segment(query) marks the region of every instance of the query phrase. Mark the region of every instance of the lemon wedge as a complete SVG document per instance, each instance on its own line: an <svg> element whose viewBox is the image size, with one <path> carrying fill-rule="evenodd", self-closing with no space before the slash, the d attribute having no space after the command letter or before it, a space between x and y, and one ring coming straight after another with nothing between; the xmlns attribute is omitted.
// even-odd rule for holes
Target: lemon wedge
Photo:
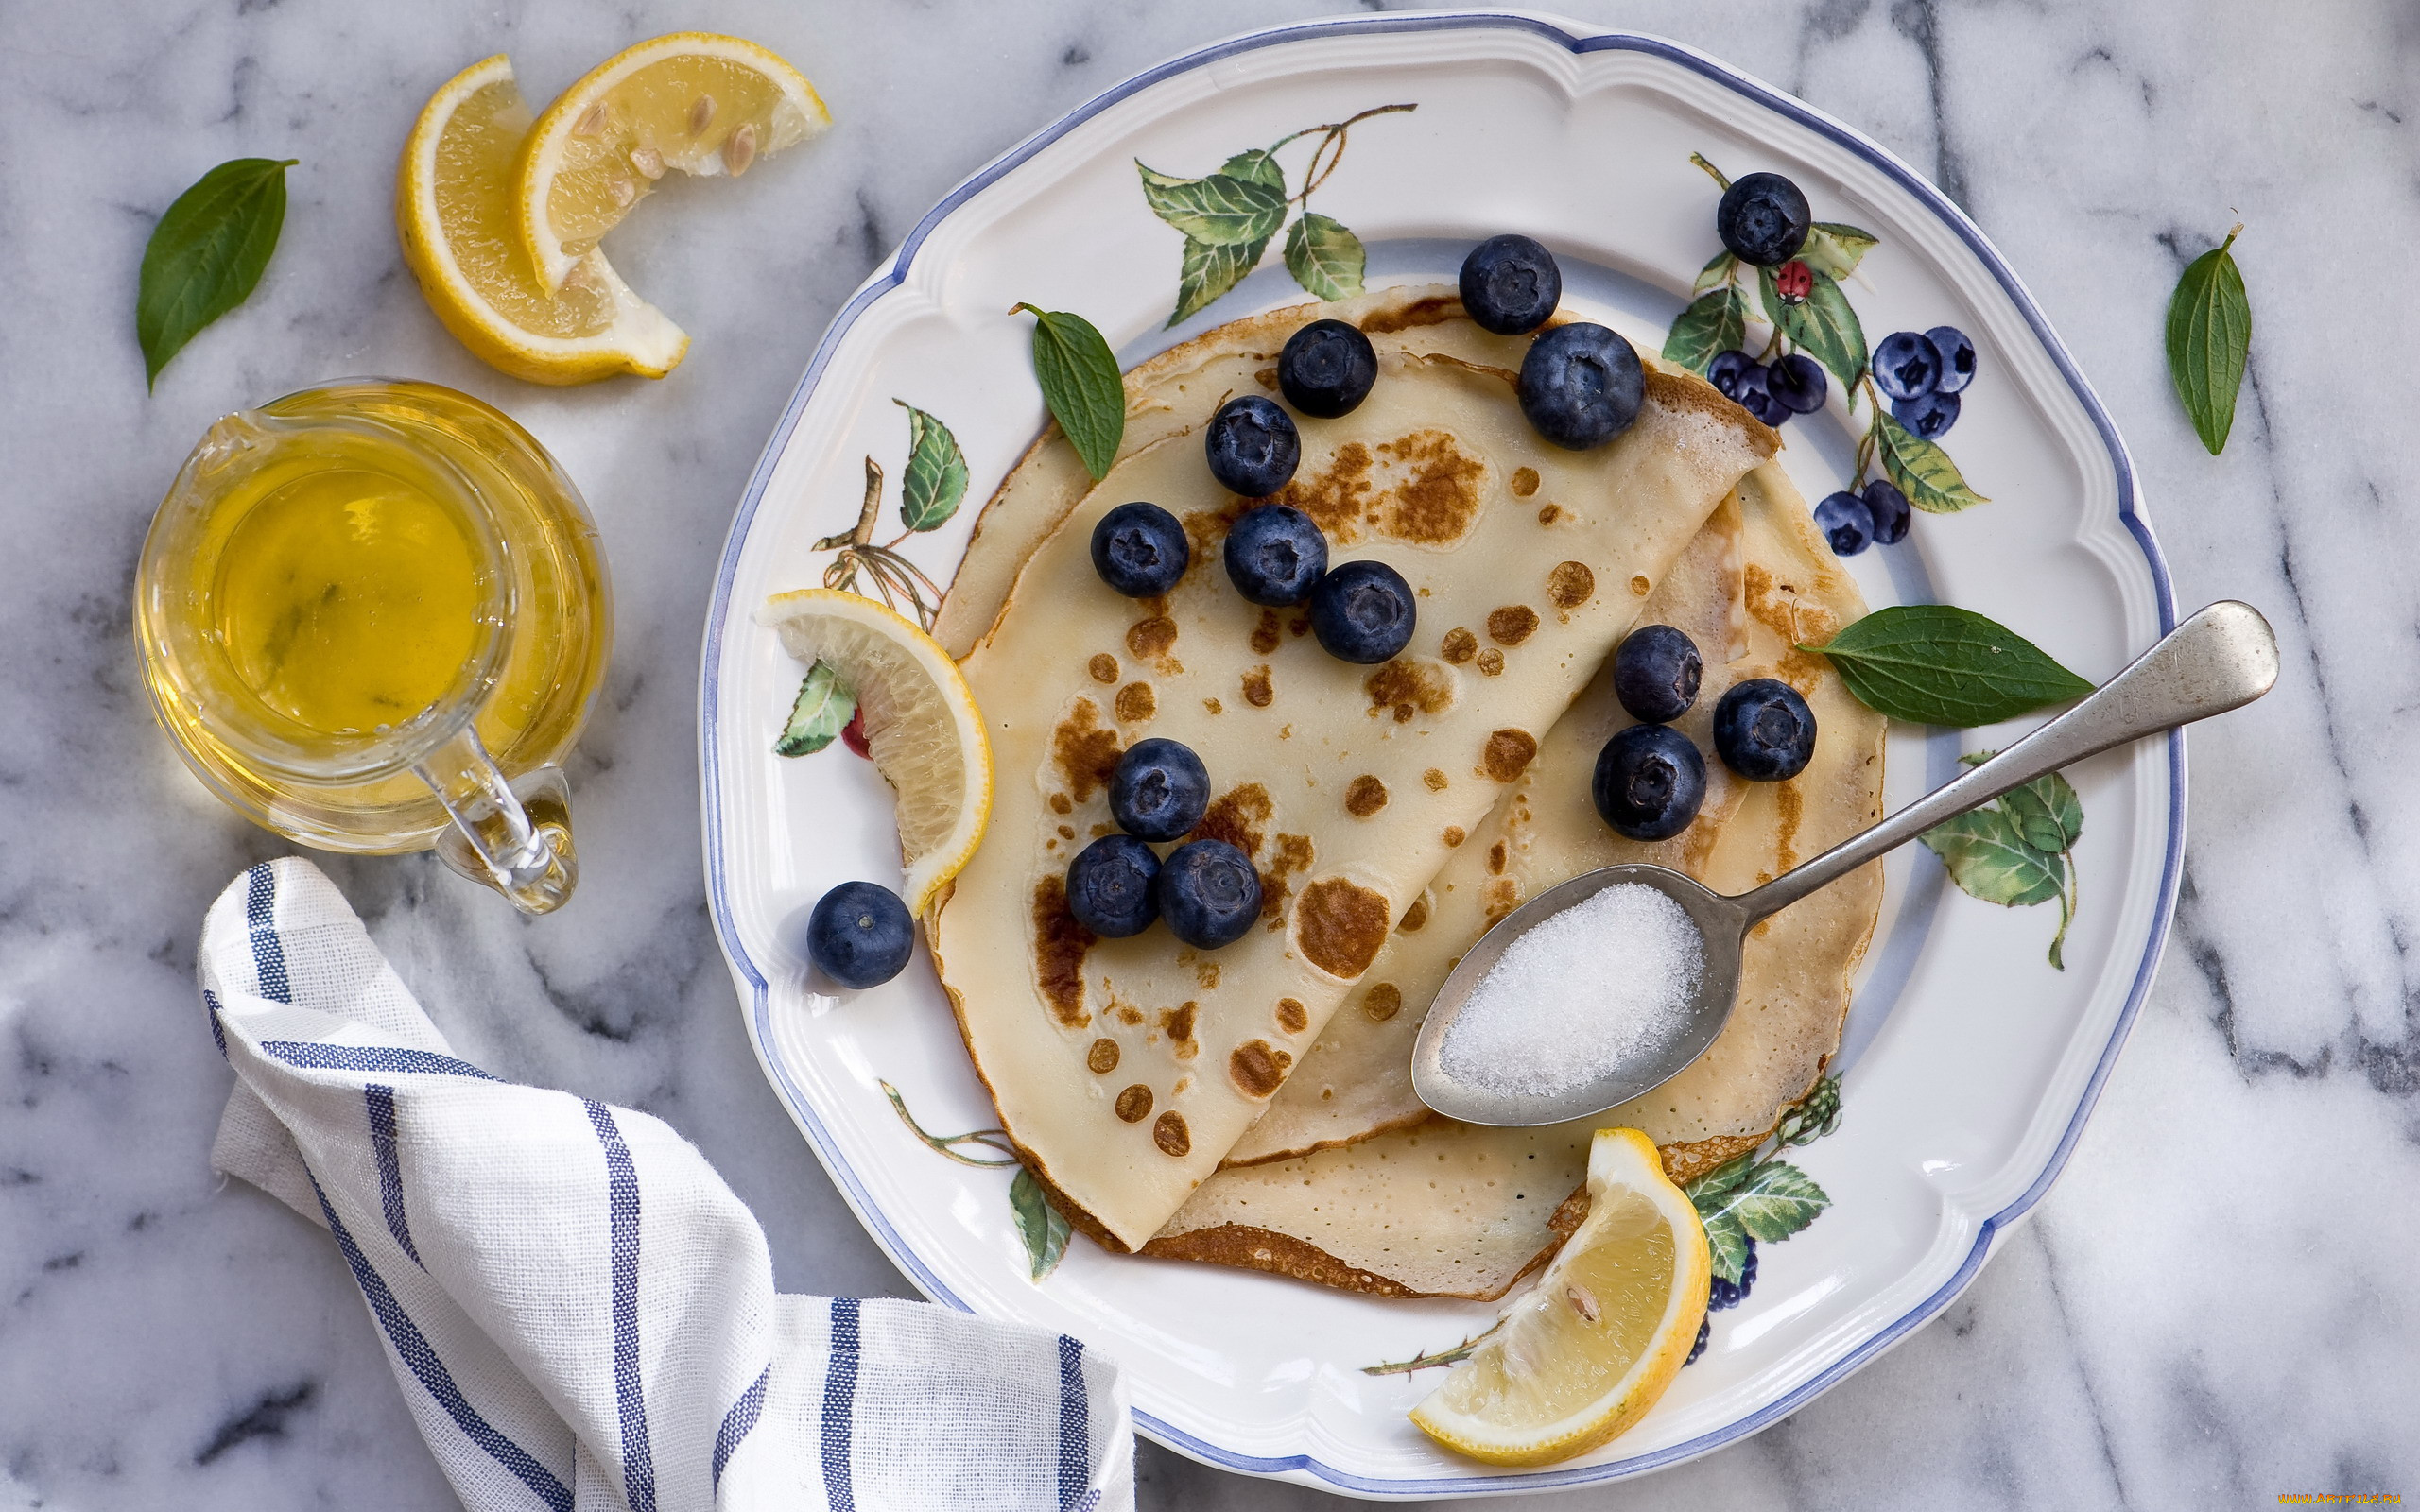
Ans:
<svg viewBox="0 0 2420 1512"><path fill-rule="evenodd" d="M546 289L561 288L588 251L670 170L701 176L741 175L758 159L818 134L829 126L829 112L809 82L785 60L760 46L736 38L694 32L668 35L634 45L594 68L561 95L538 120L520 154L516 190L521 242Z"/></svg>
<svg viewBox="0 0 2420 1512"><path fill-rule="evenodd" d="M509 374L541 384L576 385L628 371L658 378L681 362L689 339L674 323L630 290L599 252L592 251L568 266L559 293L548 293L522 248L511 193L519 149L531 123L508 59L500 54L474 64L441 88L424 108L404 149L397 179L396 217L404 256L436 316L472 352Z"/></svg>
<svg viewBox="0 0 2420 1512"><path fill-rule="evenodd" d="M849 593L816 588L774 595L758 614L760 622L776 630L786 650L810 667L819 660L831 663L855 692L871 759L893 789L906 877L902 894L912 915L922 916L940 890L971 859L988 822L992 794L992 756L979 712L959 668L938 643L904 617L873 600Z"/></svg>
<svg viewBox="0 0 2420 1512"><path fill-rule="evenodd" d="M1409 1414L1414 1424L1448 1449L1498 1465L1538 1465L1595 1450L1632 1425L1658 1400L1685 1361L1705 1313L1710 1252L1690 1199L1665 1176L1654 1144L1638 1130L1600 1129L1593 1139L1588 1172L1590 1212L1534 1287L1516 1302L1501 1326Z"/></svg>

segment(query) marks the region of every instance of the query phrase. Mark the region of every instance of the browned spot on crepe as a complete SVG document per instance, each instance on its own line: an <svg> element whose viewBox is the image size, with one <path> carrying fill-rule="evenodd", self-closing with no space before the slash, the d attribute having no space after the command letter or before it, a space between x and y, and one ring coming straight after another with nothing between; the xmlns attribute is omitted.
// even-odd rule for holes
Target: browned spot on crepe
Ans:
<svg viewBox="0 0 2420 1512"><path fill-rule="evenodd" d="M1121 1120L1130 1124L1138 1122L1148 1116L1153 1105L1153 1094L1150 1087L1142 1084L1134 1084L1123 1089L1116 1097L1114 1107L1116 1116Z"/></svg>
<svg viewBox="0 0 2420 1512"><path fill-rule="evenodd" d="M1359 539L1359 525L1374 491L1370 476L1375 462L1369 446L1354 440L1340 447L1326 468L1315 474L1299 474L1277 494L1278 501L1302 511L1318 524L1332 544L1348 544Z"/></svg>
<svg viewBox="0 0 2420 1512"><path fill-rule="evenodd" d="M1095 1074L1106 1074L1115 1069L1121 1057L1120 1047L1115 1040L1104 1037L1096 1040L1089 1048L1087 1056L1087 1067Z"/></svg>
<svg viewBox="0 0 2420 1512"><path fill-rule="evenodd" d="M1397 658L1376 668L1365 679L1364 685L1374 712L1392 708L1398 722L1408 722L1415 713L1437 714L1452 706L1454 686L1449 674L1435 664L1424 661Z"/></svg>
<svg viewBox="0 0 2420 1512"><path fill-rule="evenodd" d="M1086 954L1098 937L1078 921L1067 908L1063 876L1048 874L1035 883L1032 910L1036 939L1035 959L1038 986L1059 1022L1069 1028L1088 1025L1091 1016L1083 1010L1082 967Z"/></svg>
<svg viewBox="0 0 2420 1512"><path fill-rule="evenodd" d="M1291 1035L1303 1033L1308 1026L1308 1015L1305 1005L1295 998L1286 997L1277 1001L1274 1011L1276 1022L1285 1033Z"/></svg>
<svg viewBox="0 0 2420 1512"><path fill-rule="evenodd" d="M1271 1096L1282 1083L1294 1059L1289 1052L1272 1047L1264 1040L1254 1039L1238 1045L1230 1055L1229 1073L1232 1080L1245 1095L1257 1099Z"/></svg>
<svg viewBox="0 0 2420 1512"><path fill-rule="evenodd" d="M1176 1045L1176 1053L1182 1057L1189 1057L1196 1048L1192 1044L1199 1005L1196 1001L1187 1000L1175 1008L1162 1011L1159 1022L1160 1026Z"/></svg>
<svg viewBox="0 0 2420 1512"><path fill-rule="evenodd" d="M1257 855L1273 807L1264 787L1257 783L1241 783L1214 800L1196 828L1185 837L1189 840L1217 839L1232 844L1249 855Z"/></svg>
<svg viewBox="0 0 2420 1512"><path fill-rule="evenodd" d="M1765 566L1752 561L1743 572L1744 600L1749 612L1777 635L1786 647L1774 675L1803 692L1813 685L1828 668L1828 663L1816 654L1796 650L1799 644L1826 644L1839 629L1837 619L1821 604L1802 597L1792 585L1776 581Z"/></svg>
<svg viewBox="0 0 2420 1512"><path fill-rule="evenodd" d="M1431 791L1443 791L1449 784L1449 780L1443 770L1431 766L1423 773L1424 784Z"/></svg>
<svg viewBox="0 0 2420 1512"><path fill-rule="evenodd" d="M1419 931L1427 922L1430 909L1427 896L1425 892L1422 897L1415 899L1397 926L1400 933L1411 933Z"/></svg>
<svg viewBox="0 0 2420 1512"><path fill-rule="evenodd" d="M1629 586L1634 596L1644 597L1649 594L1652 586L1649 578L1643 575L1639 575L1632 576Z"/></svg>
<svg viewBox="0 0 2420 1512"><path fill-rule="evenodd" d="M1378 812L1387 804L1389 797L1384 782L1373 775L1365 774L1355 778L1347 790L1344 805L1348 813L1357 817L1366 817Z"/></svg>
<svg viewBox="0 0 2420 1512"><path fill-rule="evenodd" d="M1491 732L1483 750L1482 764L1485 774L1498 782L1508 783L1516 780L1535 757L1538 747L1536 738L1527 731L1516 728L1507 728Z"/></svg>
<svg viewBox="0 0 2420 1512"><path fill-rule="evenodd" d="M1147 682L1136 681L1120 688L1115 698L1115 714L1119 721L1129 723L1147 721L1156 714L1156 696L1152 685Z"/></svg>
<svg viewBox="0 0 2420 1512"><path fill-rule="evenodd" d="M1392 910L1384 895L1343 877L1327 877L1306 884L1293 912L1296 939L1306 961L1332 976L1347 980L1358 977L1374 959L1392 926Z"/></svg>
<svg viewBox="0 0 2420 1512"><path fill-rule="evenodd" d="M1497 608L1490 612L1487 623L1489 636L1502 645L1516 646L1522 644L1535 632L1540 618L1534 610L1526 605L1511 605Z"/></svg>
<svg viewBox="0 0 2420 1512"><path fill-rule="evenodd" d="M1130 651L1139 659L1153 660L1164 657L1178 640L1178 627L1175 621L1164 615L1154 615L1135 622L1127 632L1126 643Z"/></svg>
<svg viewBox="0 0 2420 1512"><path fill-rule="evenodd" d="M1488 865L1491 874L1500 875L1505 871L1509 857L1509 847L1506 841L1498 839L1488 850Z"/></svg>
<svg viewBox="0 0 2420 1512"><path fill-rule="evenodd" d="M1054 813L1064 816L1072 812L1073 803L1068 795L1063 792L1054 792L1049 797L1049 806Z"/></svg>
<svg viewBox="0 0 2420 1512"><path fill-rule="evenodd" d="M1250 646L1254 653L1265 656L1273 652L1281 643L1281 627L1279 617L1273 609L1263 608L1250 638Z"/></svg>
<svg viewBox="0 0 2420 1512"><path fill-rule="evenodd" d="M1798 865L1795 843L1804 816L1805 797L1798 782L1790 779L1778 784L1775 793L1777 815L1775 862L1779 871L1788 871Z"/></svg>
<svg viewBox="0 0 2420 1512"><path fill-rule="evenodd" d="M1505 660L1500 650L1491 647L1479 653L1476 665L1485 675L1491 677L1500 675L1505 665Z"/></svg>
<svg viewBox="0 0 2420 1512"><path fill-rule="evenodd" d="M1203 991L1215 990L1220 981L1221 970L1218 963L1211 961L1201 961L1196 964L1195 971L1197 981Z"/></svg>
<svg viewBox="0 0 2420 1512"><path fill-rule="evenodd" d="M1559 520L1564 512L1558 504L1549 503L1540 507L1537 518L1541 525L1551 525Z"/></svg>
<svg viewBox="0 0 2420 1512"><path fill-rule="evenodd" d="M1512 879L1504 877L1491 877L1484 885L1482 899L1487 919L1490 925L1500 919L1516 906L1518 902L1518 885Z"/></svg>
<svg viewBox="0 0 2420 1512"><path fill-rule="evenodd" d="M1276 836L1275 856L1261 874L1263 892L1261 917L1271 930L1283 927L1286 903L1291 892L1290 877L1307 871L1313 861L1314 851L1310 839L1305 835L1281 833Z"/></svg>
<svg viewBox="0 0 2420 1512"><path fill-rule="evenodd" d="M1465 831L1459 826L1448 826L1443 830L1442 839L1448 848L1458 848L1466 838Z"/></svg>
<svg viewBox="0 0 2420 1512"><path fill-rule="evenodd" d="M1383 529L1399 539L1424 544L1445 544L1465 535L1480 506L1479 487L1485 475L1485 465L1462 451L1449 434L1422 429L1379 446L1379 451L1408 467L1412 475L1389 491L1393 502L1380 524Z"/></svg>
<svg viewBox="0 0 2420 1512"><path fill-rule="evenodd" d="M1534 495L1540 485L1540 477L1535 470L1527 466L1522 466L1513 472L1510 484L1511 492L1516 497L1527 498Z"/></svg>
<svg viewBox="0 0 2420 1512"><path fill-rule="evenodd" d="M1364 996L1360 1009L1371 1022L1385 1022L1392 1019L1401 1010L1403 1000L1400 988L1392 983L1382 982L1373 986Z"/></svg>
<svg viewBox="0 0 2420 1512"><path fill-rule="evenodd" d="M1244 672L1241 679L1241 692L1246 703L1256 708L1267 708L1274 699L1270 667L1265 664Z"/></svg>
<svg viewBox="0 0 2420 1512"><path fill-rule="evenodd" d="M1054 730L1052 741L1053 758L1074 800L1082 801L1107 783L1123 750L1116 730L1100 725L1100 711L1089 698L1080 698Z"/></svg>
<svg viewBox="0 0 2420 1512"><path fill-rule="evenodd" d="M1594 572L1585 564L1575 560L1566 560L1557 564L1547 575L1547 587L1549 599L1559 610L1567 610L1575 609L1588 601L1595 593Z"/></svg>
<svg viewBox="0 0 2420 1512"><path fill-rule="evenodd" d="M1478 652L1478 640L1467 628L1457 627L1446 632L1441 645L1441 654L1446 662L1456 664L1467 663Z"/></svg>
<svg viewBox="0 0 2420 1512"><path fill-rule="evenodd" d="M1163 1153L1172 1158L1183 1158L1190 1152L1189 1131L1182 1114L1173 1110L1162 1113L1154 1125L1152 1137L1154 1143Z"/></svg>
<svg viewBox="0 0 2420 1512"><path fill-rule="evenodd" d="M1117 679L1120 670L1116 658L1107 653L1098 653L1091 658L1088 664L1089 674L1095 680L1104 684L1115 683Z"/></svg>
<svg viewBox="0 0 2420 1512"><path fill-rule="evenodd" d="M1206 713L1217 715L1222 713L1222 706L1219 700L1216 698L1205 698L1203 701Z"/></svg>
<svg viewBox="0 0 2420 1512"><path fill-rule="evenodd" d="M1461 314L1459 297L1439 295L1425 297L1395 308L1374 311L1362 317L1360 327L1365 333L1374 335L1392 333L1414 327L1438 324Z"/></svg>

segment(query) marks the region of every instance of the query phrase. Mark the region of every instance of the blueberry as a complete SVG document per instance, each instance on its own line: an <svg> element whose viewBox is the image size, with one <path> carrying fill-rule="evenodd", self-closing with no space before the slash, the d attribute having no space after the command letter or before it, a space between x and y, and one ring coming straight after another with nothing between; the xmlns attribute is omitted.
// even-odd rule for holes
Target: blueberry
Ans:
<svg viewBox="0 0 2420 1512"><path fill-rule="evenodd" d="M1737 1305L1747 1297L1756 1279L1758 1265L1756 1246L1753 1240L1748 1243L1747 1255L1739 1280L1735 1282L1714 1278L1710 1280L1708 1306L1710 1311L1727 1309Z"/></svg>
<svg viewBox="0 0 2420 1512"><path fill-rule="evenodd" d="M1374 664L1387 662L1401 652L1412 637L1416 623L1416 602L1410 586L1394 569L1375 560L1361 559L1341 563L1320 579L1309 597L1309 617L1314 634L1327 653L1348 662Z"/></svg>
<svg viewBox="0 0 2420 1512"><path fill-rule="evenodd" d="M889 889L870 882L848 882L827 891L811 910L807 930L808 955L814 965L834 980L850 988L869 988L892 979L905 966L912 952L914 931L911 918L902 899Z"/></svg>
<svg viewBox="0 0 2420 1512"><path fill-rule="evenodd" d="M1250 855L1226 841L1207 839L1191 842L1171 852L1161 865L1155 894L1160 913L1179 940L1200 949L1218 949L1243 936L1258 917L1263 891Z"/></svg>
<svg viewBox="0 0 2420 1512"><path fill-rule="evenodd" d="M1773 395L1771 388L1772 369L1760 365L1753 365L1738 375L1735 399L1754 417L1768 425L1778 427L1791 419L1792 412L1783 401Z"/></svg>
<svg viewBox="0 0 2420 1512"><path fill-rule="evenodd" d="M1813 510L1813 520L1819 531L1823 533L1836 556L1845 557L1863 552L1876 535L1873 513L1865 500L1855 492L1838 491L1825 497Z"/></svg>
<svg viewBox="0 0 2420 1512"><path fill-rule="evenodd" d="M1799 254L1811 229L1811 209L1806 197L1792 181L1778 174L1758 171L1736 180L1721 197L1717 213L1717 230L1727 249L1743 261L1760 266L1777 266Z"/></svg>
<svg viewBox="0 0 2420 1512"><path fill-rule="evenodd" d="M1701 685L1703 667L1701 653L1689 636L1672 626L1657 624L1633 629L1616 651L1613 668L1614 691L1622 707L1641 723L1666 723L1680 716L1693 705Z"/></svg>
<svg viewBox="0 0 2420 1512"><path fill-rule="evenodd" d="M1710 362L1705 372L1709 383L1727 398L1737 399L1740 380L1743 374L1757 365L1743 352L1733 350L1717 354Z"/></svg>
<svg viewBox="0 0 2420 1512"><path fill-rule="evenodd" d="M1549 330L1533 340L1524 359L1517 385L1519 405L1536 432L1551 444L1574 451L1594 448L1625 431L1634 421L1644 397L1644 371L1636 352L1625 338L1601 325L1577 321Z"/></svg>
<svg viewBox="0 0 2420 1512"><path fill-rule="evenodd" d="M1702 1319L1701 1325L1690 1351L1684 1361L1685 1366L1693 1363L1704 1352L1710 1338L1711 1316Z"/></svg>
<svg viewBox="0 0 2420 1512"><path fill-rule="evenodd" d="M1222 487L1244 497L1259 498L1273 494L1291 479L1300 461L1300 438L1293 419L1272 401L1254 394L1228 400L1213 417L1205 432L1205 450L1211 472Z"/></svg>
<svg viewBox="0 0 2420 1512"><path fill-rule="evenodd" d="M1481 328L1499 335L1518 335L1537 329L1553 314L1559 303L1562 287L1559 266L1550 251L1532 238L1508 232L1480 243L1465 259L1460 274L1460 293L1466 313Z"/></svg>
<svg viewBox="0 0 2420 1512"><path fill-rule="evenodd" d="M1911 399L1895 401L1892 406L1892 414L1907 430L1927 440L1936 439L1952 427L1959 417L1962 402L1959 394L1935 391Z"/></svg>
<svg viewBox="0 0 2420 1512"><path fill-rule="evenodd" d="M1705 791L1705 764L1692 741L1667 724L1635 724L1617 731L1601 749L1592 774L1590 796L1602 819L1617 833L1634 841L1667 840L1686 829L1699 813Z"/></svg>
<svg viewBox="0 0 2420 1512"><path fill-rule="evenodd" d="M1876 386L1885 396L1895 401L1910 400L1934 391L1943 373L1940 354L1926 337L1916 333L1902 331L1886 337L1873 352L1871 368Z"/></svg>
<svg viewBox="0 0 2420 1512"><path fill-rule="evenodd" d="M1789 409L1798 414L1813 413L1823 407L1828 395L1828 379L1821 364L1803 353L1793 353L1776 360L1767 370L1767 387L1772 395Z"/></svg>
<svg viewBox="0 0 2420 1512"><path fill-rule="evenodd" d="M1341 417L1356 408L1371 392L1377 371L1374 351L1368 337L1355 326L1336 319L1320 319L1299 328L1284 344L1278 365L1278 383L1288 402L1304 414L1323 419Z"/></svg>
<svg viewBox="0 0 2420 1512"><path fill-rule="evenodd" d="M1119 758L1108 786L1112 816L1124 832L1144 841L1172 841L1195 828L1206 811L1210 795L1206 766L1193 750L1178 741L1150 737L1134 744Z"/></svg>
<svg viewBox="0 0 2420 1512"><path fill-rule="evenodd" d="M1941 371L1933 389L1940 393L1959 393L1970 384L1976 372L1976 352L1972 342L1963 333L1952 326L1944 325L1932 328L1925 334L1927 341L1934 348L1939 359Z"/></svg>
<svg viewBox="0 0 2420 1512"><path fill-rule="evenodd" d="M1226 572L1241 596L1251 602L1271 608L1297 605L1306 598L1327 567L1327 545L1321 528L1305 513L1286 505L1265 505L1247 511L1237 520L1226 537L1223 550Z"/></svg>
<svg viewBox="0 0 2420 1512"><path fill-rule="evenodd" d="M1102 937L1120 938L1139 934L1150 926L1161 912L1155 884L1163 866L1149 845L1129 834L1109 834L1092 842L1070 862L1064 882L1068 910L1082 926Z"/></svg>
<svg viewBox="0 0 2420 1512"><path fill-rule="evenodd" d="M1154 504L1137 501L1121 505L1108 511L1095 526L1091 540L1091 556L1098 576L1115 592L1132 598L1156 597L1171 592L1188 566L1190 547L1184 529L1172 514Z"/></svg>
<svg viewBox="0 0 2420 1512"><path fill-rule="evenodd" d="M1877 544L1893 545L1907 536L1911 521L1911 508L1903 492L1886 478L1877 477L1869 481L1861 492L1873 521L1873 538Z"/></svg>
<svg viewBox="0 0 2420 1512"><path fill-rule="evenodd" d="M1800 773L1812 756L1816 734L1815 717L1803 697L1788 684L1767 677L1741 681L1725 693L1716 707L1712 733L1717 753L1733 772L1751 781L1784 781Z"/></svg>

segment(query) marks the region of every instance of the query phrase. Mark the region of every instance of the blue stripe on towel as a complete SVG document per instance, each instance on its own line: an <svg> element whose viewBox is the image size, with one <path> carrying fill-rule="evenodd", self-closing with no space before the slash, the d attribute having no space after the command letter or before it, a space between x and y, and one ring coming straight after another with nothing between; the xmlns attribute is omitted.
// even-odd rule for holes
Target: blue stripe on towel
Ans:
<svg viewBox="0 0 2420 1512"><path fill-rule="evenodd" d="M769 1387L769 1365L727 1413L718 1430L713 1454L713 1484L718 1489L719 1480L731 1456L757 1423Z"/></svg>
<svg viewBox="0 0 2420 1512"><path fill-rule="evenodd" d="M215 1041L223 1059L228 1056L223 1029L218 1020L220 1004L215 993L204 988L201 994L206 1008L206 1018Z"/></svg>
<svg viewBox="0 0 2420 1512"><path fill-rule="evenodd" d="M1075 1512L1091 1478L1090 1413L1082 1367L1082 1345L1075 1338L1062 1334L1058 1340L1061 1400L1060 1403L1057 1506L1060 1512Z"/></svg>
<svg viewBox="0 0 2420 1512"><path fill-rule="evenodd" d="M262 1052L297 1068L397 1073L422 1073L464 1075L491 1081L498 1079L464 1060L434 1053L402 1047L337 1044L315 1041L264 1040L260 1045Z"/></svg>
<svg viewBox="0 0 2420 1512"><path fill-rule="evenodd" d="M626 1496L632 1512L655 1512L655 1493L640 1357L638 1305L638 1268L640 1253L640 1196L634 1163L609 1108L588 1100L583 1105L604 1148L608 1177L614 1370Z"/></svg>
<svg viewBox="0 0 2420 1512"><path fill-rule="evenodd" d="M410 1236L404 1199L397 1142L397 1123L392 1087L370 1083L364 1089L370 1132L379 1175L383 1213L391 1235L416 1265L425 1268Z"/></svg>
<svg viewBox="0 0 2420 1512"><path fill-rule="evenodd" d="M334 1237L375 1316L401 1359L464 1434L530 1488L554 1512L573 1512L574 1498L570 1490L541 1463L485 1420L458 1387L441 1360L409 1318L333 1210L322 1189L305 1168Z"/></svg>
<svg viewBox="0 0 2420 1512"><path fill-rule="evenodd" d="M258 977L258 996L288 1005L292 1000L283 944L273 925L274 872L270 863L263 863L248 870L246 911L248 927Z"/></svg>
<svg viewBox="0 0 2420 1512"><path fill-rule="evenodd" d="M859 1299L839 1297L830 1301L829 1349L821 1425L821 1465L830 1512L856 1512L851 1460L855 1388L860 1351Z"/></svg>

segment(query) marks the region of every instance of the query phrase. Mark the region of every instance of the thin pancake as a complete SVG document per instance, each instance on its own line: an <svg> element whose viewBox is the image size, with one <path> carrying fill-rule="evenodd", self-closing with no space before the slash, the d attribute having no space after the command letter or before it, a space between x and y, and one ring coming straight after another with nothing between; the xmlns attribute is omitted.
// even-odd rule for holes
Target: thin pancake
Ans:
<svg viewBox="0 0 2420 1512"><path fill-rule="evenodd" d="M1244 506L1210 479L1193 427L1244 383L1258 384L1287 333L1330 309L1313 305L1221 327L1130 388L1130 409L1192 422L1138 446L1030 547L993 627L964 661L1001 772L988 838L928 928L969 1050L1021 1155L1079 1228L1115 1248L1137 1246L1158 1229L1256 1116L1440 865L1486 816L1739 473L1772 452L1773 436L1696 379L1654 372L1638 422L1604 449L1573 455L1541 443L1511 400L1521 343L1479 332L1432 291L1411 290L1359 301L1340 312L1372 331L1382 372L1370 400L1341 421L1303 421L1304 464L1283 497L1321 520L1337 561L1371 557L1395 567L1419 594L1420 629L1404 656L1376 669L1336 661L1306 635L1304 616L1259 610L1234 593L1217 560L1226 526ZM1264 926L1215 954L1184 949L1162 928L1127 940L1095 940L1065 912L1062 880L1068 858L1111 825L1102 781L1123 747L1146 734L1183 740L1205 760L1218 798L1201 831L1251 851L1264 877ZM1136 497L1156 501L1186 523L1194 564L1167 601L1125 601L1098 581L1087 544L1100 513ZM1024 490L1013 475L1000 494L1017 513L978 535L962 573L970 603L1050 514L1048 489ZM1426 300L1428 323L1392 328Z"/></svg>

